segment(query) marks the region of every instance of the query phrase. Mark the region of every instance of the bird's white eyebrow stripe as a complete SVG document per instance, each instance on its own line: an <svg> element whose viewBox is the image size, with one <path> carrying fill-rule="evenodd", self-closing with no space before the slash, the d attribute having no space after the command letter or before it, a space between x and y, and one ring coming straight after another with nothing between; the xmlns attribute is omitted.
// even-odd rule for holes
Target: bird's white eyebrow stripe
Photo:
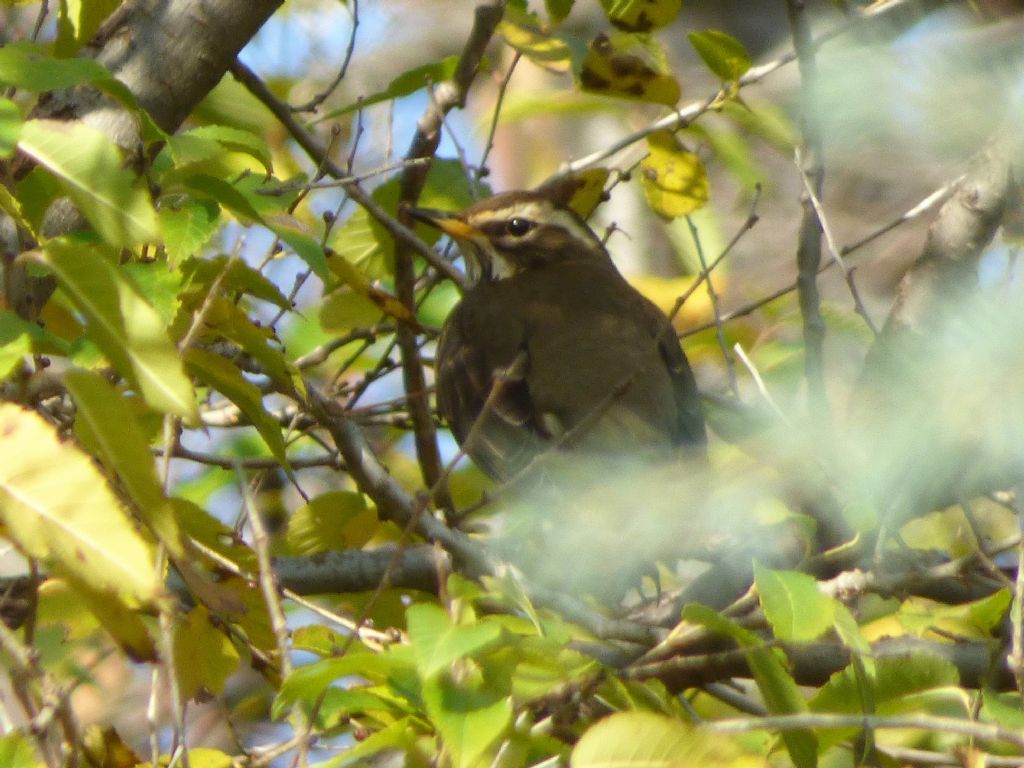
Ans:
<svg viewBox="0 0 1024 768"><path fill-rule="evenodd" d="M481 211L470 217L469 223L473 224L479 227L497 221L506 221L514 217L522 217L538 223L557 226L567 230L576 238L582 240L595 240L596 236L589 228L582 226L576 218L570 213L540 202L532 201L524 201L496 209Z"/></svg>

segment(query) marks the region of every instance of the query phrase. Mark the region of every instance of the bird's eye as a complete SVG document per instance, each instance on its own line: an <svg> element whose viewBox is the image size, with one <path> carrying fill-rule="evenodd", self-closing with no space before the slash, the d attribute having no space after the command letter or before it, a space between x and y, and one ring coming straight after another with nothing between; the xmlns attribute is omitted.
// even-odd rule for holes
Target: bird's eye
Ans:
<svg viewBox="0 0 1024 768"><path fill-rule="evenodd" d="M530 220L520 217L513 217L506 222L506 232L511 235L517 237L522 237L532 229L534 225Z"/></svg>

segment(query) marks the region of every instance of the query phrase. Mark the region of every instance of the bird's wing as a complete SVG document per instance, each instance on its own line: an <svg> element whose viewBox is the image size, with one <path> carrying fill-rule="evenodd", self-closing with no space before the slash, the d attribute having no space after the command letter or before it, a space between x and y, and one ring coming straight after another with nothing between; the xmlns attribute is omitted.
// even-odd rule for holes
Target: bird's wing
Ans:
<svg viewBox="0 0 1024 768"><path fill-rule="evenodd" d="M707 440L704 418L701 408L699 391L692 371L671 324L660 310L654 304L649 304L648 314L655 329L659 351L671 378L673 391L677 412L677 417L672 437L673 443L680 445L703 446Z"/></svg>
<svg viewBox="0 0 1024 768"><path fill-rule="evenodd" d="M529 462L543 447L544 440L534 421L533 407L526 379L529 363L525 347L517 348L509 345L508 339L494 346L484 343L469 325L480 322L464 304L453 310L442 331L436 358L437 399L439 409L460 445L487 474L497 479L510 477Z"/></svg>

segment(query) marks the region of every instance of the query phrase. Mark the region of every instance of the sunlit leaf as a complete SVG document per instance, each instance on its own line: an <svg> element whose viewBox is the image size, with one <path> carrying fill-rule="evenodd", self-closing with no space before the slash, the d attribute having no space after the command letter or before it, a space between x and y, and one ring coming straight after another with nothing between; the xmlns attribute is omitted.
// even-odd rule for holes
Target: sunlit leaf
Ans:
<svg viewBox="0 0 1024 768"><path fill-rule="evenodd" d="M418 604L411 607L407 614L407 623L418 668L422 678L430 678L448 669L453 662L482 650L497 640L501 633L500 627L492 622L462 625L452 624L442 609L432 604Z"/></svg>
<svg viewBox="0 0 1024 768"><path fill-rule="evenodd" d="M67 571L64 578L72 590L76 599L85 605L91 614L97 618L99 624L113 639L121 650L132 660L138 662L152 662L157 660L158 655L154 641L141 617L136 610L120 600L112 599L109 592L96 590Z"/></svg>
<svg viewBox="0 0 1024 768"><path fill-rule="evenodd" d="M98 62L90 58L71 59L50 57L42 46L25 40L19 40L0 47L0 83L35 92L57 91L83 84L111 78L109 72Z"/></svg>
<svg viewBox="0 0 1024 768"><path fill-rule="evenodd" d="M262 437L276 459L286 466L288 462L284 440L279 423L264 409L261 391L256 385L246 380L239 369L229 361L211 352L196 348L190 348L186 354L186 362L188 367L199 379L234 403L250 421Z"/></svg>
<svg viewBox="0 0 1024 768"><path fill-rule="evenodd" d="M518 51L535 64L559 72L567 72L571 65L572 51L565 42L549 30L545 29L539 19L534 15L510 5L506 7L504 16L496 31L501 35L509 46Z"/></svg>
<svg viewBox="0 0 1024 768"><path fill-rule="evenodd" d="M208 611L202 606L197 606L176 621L173 641L176 673L183 698L188 699L201 694L218 694L223 691L226 680L237 669L240 659L239 654L222 629L212 625Z"/></svg>
<svg viewBox="0 0 1024 768"><path fill-rule="evenodd" d="M665 26L674 20L682 5L682 0L600 0L609 21L616 26L631 32L647 32Z"/></svg>
<svg viewBox="0 0 1024 768"><path fill-rule="evenodd" d="M643 40L620 32L610 36L601 33L595 37L581 63L578 75L580 85L585 91L618 98L656 103L671 106L675 105L681 94L679 85L675 78L667 72L661 59L663 54L653 40Z"/></svg>
<svg viewBox="0 0 1024 768"><path fill-rule="evenodd" d="M169 263L173 267L183 260L194 255L200 249L209 242L219 225L219 206L211 200L187 199L179 203L166 202L160 206L158 213Z"/></svg>
<svg viewBox="0 0 1024 768"><path fill-rule="evenodd" d="M195 414L195 405L191 384L185 375L177 352L168 335L161 317L105 257L91 248L56 239L47 242L43 260L53 271L62 287L85 317L90 338L103 352L118 371L137 387L149 404L157 410L188 418Z"/></svg>
<svg viewBox="0 0 1024 768"><path fill-rule="evenodd" d="M331 270L326 257L325 251L318 238L314 236L300 223L296 220L283 214L265 218L264 223L283 241L292 248L299 257L304 260L317 276L326 283L331 283Z"/></svg>
<svg viewBox="0 0 1024 768"><path fill-rule="evenodd" d="M16 104L6 98L0 98L0 158L6 158L11 156L19 137L22 123L21 114Z"/></svg>
<svg viewBox="0 0 1024 768"><path fill-rule="evenodd" d="M249 155L258 161L264 168L268 176L273 173L272 162L270 151L265 140L258 135L249 131L222 125L208 125L198 127L184 133L175 135L173 139L190 138L214 142L225 150Z"/></svg>
<svg viewBox="0 0 1024 768"><path fill-rule="evenodd" d="M815 640L832 627L834 614L832 599L823 593L812 576L800 572L772 570L755 563L755 580L762 607L776 637L783 641L806 642Z"/></svg>
<svg viewBox="0 0 1024 768"><path fill-rule="evenodd" d="M598 167L587 169L567 176L557 176L539 186L538 191L543 191L548 198L556 199L573 210L583 219L587 219L601 202L607 198L604 188L610 174L607 168Z"/></svg>
<svg viewBox="0 0 1024 768"><path fill-rule="evenodd" d="M36 760L32 742L27 735L17 730L13 730L0 736L0 764L9 768L38 768L42 764Z"/></svg>
<svg viewBox="0 0 1024 768"><path fill-rule="evenodd" d="M763 641L755 633L741 627L730 620L699 604L689 604L683 610L684 620L704 625L712 631L732 638L743 649L752 673L767 707L770 712L778 714L793 714L807 711L808 706L793 678L786 669L776 651L765 646ZM810 729L783 731L782 736L792 761L799 768L813 768L817 763L817 738Z"/></svg>
<svg viewBox="0 0 1024 768"><path fill-rule="evenodd" d="M751 66L751 60L742 43L726 33L715 29L708 29L688 33L688 39L711 71L723 80L732 81L738 80Z"/></svg>
<svg viewBox="0 0 1024 768"><path fill-rule="evenodd" d="M506 732L512 721L512 706L510 698L500 692L488 690L484 687L473 689L456 685L446 676L433 678L424 683L423 696L427 711L441 736L446 747L452 753L454 767L459 768L469 768L479 764L479 760L489 747Z"/></svg>
<svg viewBox="0 0 1024 768"><path fill-rule="evenodd" d="M200 173L188 176L181 181L189 190L220 205L245 224L262 223L262 216L256 209L246 195L232 184L222 179Z"/></svg>
<svg viewBox="0 0 1024 768"><path fill-rule="evenodd" d="M317 764L317 768L342 768L357 762L364 764L371 762L370 758L383 752L389 752L395 750L410 750L414 743L414 730L411 718L403 718L371 734L358 743L347 749L340 755L323 762Z"/></svg>
<svg viewBox="0 0 1024 768"><path fill-rule="evenodd" d="M705 205L709 198L709 183L704 167L697 155L685 149L670 131L659 131L648 136L649 153L641 163L641 179L646 199L653 210L665 218L675 218L689 214Z"/></svg>
<svg viewBox="0 0 1024 768"><path fill-rule="evenodd" d="M731 766L742 753L737 744L723 736L699 730L678 720L651 712L633 711L612 714L588 729L574 747L570 761L571 768L607 768L612 765L621 768L682 768L686 766Z"/></svg>
<svg viewBox="0 0 1024 768"><path fill-rule="evenodd" d="M8 535L25 553L54 564L96 592L107 594L134 606L151 605L162 591L156 572L153 547L140 536L89 457L71 446L60 442L53 428L38 415L11 404L0 405L0 515Z"/></svg>
<svg viewBox="0 0 1024 768"><path fill-rule="evenodd" d="M92 38L104 20L120 4L119 0L62 0L57 21L57 38L55 42L55 52L61 56L71 56Z"/></svg>
<svg viewBox="0 0 1024 768"><path fill-rule="evenodd" d="M111 139L98 130L79 122L63 122L48 120L29 120L24 123L18 145L22 151L52 172L59 180L80 211L105 241L115 246L130 247L140 242L152 242L160 239L157 218L145 184L126 168L123 156Z"/></svg>
<svg viewBox="0 0 1024 768"><path fill-rule="evenodd" d="M291 305L278 286L261 273L247 264L241 259L229 260L229 256L223 254L208 258L190 258L181 265L181 271L190 291L195 291L195 296L187 298L190 305L197 309L204 301L215 280L219 280L223 291L227 294L244 293L272 304L280 309L291 309Z"/></svg>
<svg viewBox="0 0 1024 768"><path fill-rule="evenodd" d="M103 727L97 724L93 724L86 727L82 735L82 745L87 758L87 765L94 766L98 768L135 768L141 763L141 759L134 752L123 740L112 725Z"/></svg>
<svg viewBox="0 0 1024 768"><path fill-rule="evenodd" d="M65 374L65 383L77 406L76 430L86 446L94 447L104 464L119 480L136 503L139 512L173 556L184 556L185 552L177 522L157 477L155 463L146 435L133 412L127 407L126 402L102 376L92 372L77 370Z"/></svg>
<svg viewBox="0 0 1024 768"><path fill-rule="evenodd" d="M289 545L296 554L307 555L336 550L361 548L373 535L379 525L375 511L368 507L364 496L360 493L349 491L334 491L320 495L295 511L288 522L287 537Z"/></svg>

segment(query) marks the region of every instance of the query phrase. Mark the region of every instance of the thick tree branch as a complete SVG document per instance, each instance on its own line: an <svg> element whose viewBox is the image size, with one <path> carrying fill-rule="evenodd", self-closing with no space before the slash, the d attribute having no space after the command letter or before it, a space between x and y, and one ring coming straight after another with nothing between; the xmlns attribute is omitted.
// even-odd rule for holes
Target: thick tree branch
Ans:
<svg viewBox="0 0 1024 768"><path fill-rule="evenodd" d="M128 0L111 16L93 41L93 50L98 49L95 58L131 91L137 101L163 131L174 132L209 91L218 83L239 51L281 4L283 0ZM82 87L50 95L36 112L39 117L81 121L104 132L130 154L136 154L140 143L139 122L135 115L94 88ZM54 288L53 280L19 274L8 278L8 301L21 316L34 318ZM51 206L43 226L46 236L60 235L82 227L85 221L66 198Z"/></svg>
<svg viewBox="0 0 1024 768"><path fill-rule="evenodd" d="M476 8L473 27L465 45L453 78L437 87L425 113L421 116L405 160L433 157L439 144L444 117L451 110L464 104L470 87L475 78L485 51L504 12L505 0L493 0ZM402 323L397 330L397 342L401 354L405 390L409 396L408 407L413 424L416 452L425 486L432 489L442 475L442 466L430 404L426 378L414 327ZM413 250L403 241L395 241L395 274L396 292L400 301L414 314L416 306L416 274ZM407 165L400 177L400 204L410 205L416 202L423 188L428 170L424 165ZM413 222L406 209L400 208L399 219L406 226L412 226ZM446 487L442 486L439 500L446 506L451 506Z"/></svg>

